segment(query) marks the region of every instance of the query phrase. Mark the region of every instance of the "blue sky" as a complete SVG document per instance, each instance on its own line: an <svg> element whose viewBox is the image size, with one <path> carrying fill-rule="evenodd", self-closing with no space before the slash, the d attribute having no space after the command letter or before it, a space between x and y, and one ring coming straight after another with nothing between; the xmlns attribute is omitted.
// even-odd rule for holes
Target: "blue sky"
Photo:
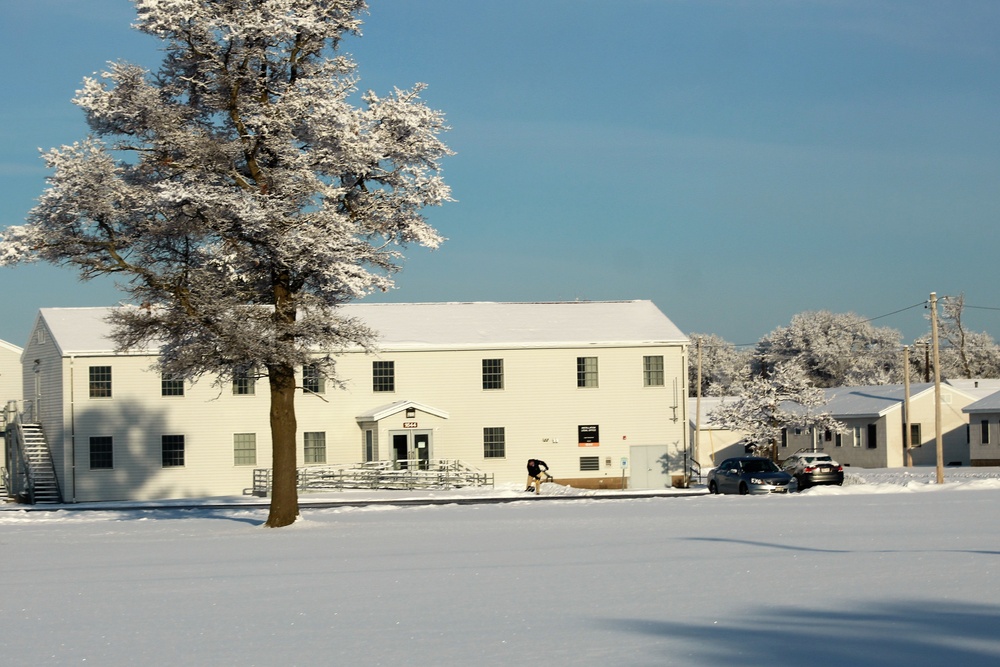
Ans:
<svg viewBox="0 0 1000 667"><path fill-rule="evenodd" d="M801 311L825 309L876 318L927 300L929 293L966 295L968 326L1000 337L1000 268L1000 4L992 0L619 0L610 3L591 0L372 0L362 38L344 44L360 63L361 87L380 93L426 81L425 101L446 113L452 129L445 139L458 154L444 163L457 202L428 212L430 221L450 239L438 252L410 249L395 290L379 300L406 301L651 299L685 332L716 333L735 343L752 343ZM20 224L44 188L45 169L36 151L81 139L87 131L80 111L69 102L84 77L120 58L153 67L160 61L159 42L129 29L135 13L128 0L34 0L0 3L0 59L7 64L0 116L0 225ZM121 298L109 280L81 284L70 270L36 266L0 270L5 298L0 337L22 346L38 307L111 305ZM923 309L912 309L874 321L916 338L928 331Z"/></svg>

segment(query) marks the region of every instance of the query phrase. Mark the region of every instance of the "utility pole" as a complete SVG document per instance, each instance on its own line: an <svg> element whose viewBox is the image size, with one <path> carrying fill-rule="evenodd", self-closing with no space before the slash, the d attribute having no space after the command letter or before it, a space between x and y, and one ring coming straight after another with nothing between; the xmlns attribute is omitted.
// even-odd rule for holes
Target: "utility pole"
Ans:
<svg viewBox="0 0 1000 667"><path fill-rule="evenodd" d="M700 457L701 451L700 447L701 423L701 411L700 407L701 403L702 383L702 360L701 335L696 339L697 362L696 403L695 426L695 460L699 462L699 471L700 469ZM714 452L713 454L713 464L714 462Z"/></svg>
<svg viewBox="0 0 1000 667"><path fill-rule="evenodd" d="M904 346L903 350L904 360L904 443L905 463L906 467L912 467L912 439L910 417L910 389L909 366L909 346Z"/></svg>
<svg viewBox="0 0 1000 667"><path fill-rule="evenodd" d="M937 300L936 293L931 292L930 299L934 376L935 393L935 427L936 449L936 478L937 484L943 484L944 480L943 463L943 443L942 432L940 371L937 311Z"/></svg>

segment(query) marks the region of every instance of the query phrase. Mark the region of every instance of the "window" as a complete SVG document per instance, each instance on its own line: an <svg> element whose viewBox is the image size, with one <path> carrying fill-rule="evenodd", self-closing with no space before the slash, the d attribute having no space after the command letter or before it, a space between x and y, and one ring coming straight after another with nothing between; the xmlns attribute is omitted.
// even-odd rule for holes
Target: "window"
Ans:
<svg viewBox="0 0 1000 667"><path fill-rule="evenodd" d="M304 432L304 463L326 463L326 449L325 432Z"/></svg>
<svg viewBox="0 0 1000 667"><path fill-rule="evenodd" d="M482 359L482 386L484 390L495 390L504 388L503 379L503 359Z"/></svg>
<svg viewBox="0 0 1000 667"><path fill-rule="evenodd" d="M182 378L176 378L169 375L165 374L161 376L161 396L184 396L184 382Z"/></svg>
<svg viewBox="0 0 1000 667"><path fill-rule="evenodd" d="M303 365L303 388L304 392L309 393L320 394L325 393L325 379L316 365L311 364Z"/></svg>
<svg viewBox="0 0 1000 667"><path fill-rule="evenodd" d="M598 361L597 357L577 357L577 386L580 387L594 388L598 386Z"/></svg>
<svg viewBox="0 0 1000 667"><path fill-rule="evenodd" d="M985 445L990 443L989 420L982 420L980 425L981 435L981 444Z"/></svg>
<svg viewBox="0 0 1000 667"><path fill-rule="evenodd" d="M867 428L867 448L872 449L877 448L877 424L869 424Z"/></svg>
<svg viewBox="0 0 1000 667"><path fill-rule="evenodd" d="M394 361L373 361L373 392L395 392L394 379Z"/></svg>
<svg viewBox="0 0 1000 667"><path fill-rule="evenodd" d="M862 428L859 426L855 426L853 429L853 447L862 447Z"/></svg>
<svg viewBox="0 0 1000 667"><path fill-rule="evenodd" d="M505 427L485 427L483 430L484 452L484 458L505 458Z"/></svg>
<svg viewBox="0 0 1000 667"><path fill-rule="evenodd" d="M162 461L162 467L173 467L184 466L185 462L185 444L183 435L161 435Z"/></svg>
<svg viewBox="0 0 1000 667"><path fill-rule="evenodd" d="M112 374L110 366L91 366L89 369L89 395L93 398L110 398L112 395Z"/></svg>
<svg viewBox="0 0 1000 667"><path fill-rule="evenodd" d="M255 395L255 379L254 374L250 371L244 370L236 373L233 380L233 395Z"/></svg>
<svg viewBox="0 0 1000 667"><path fill-rule="evenodd" d="M781 433L781 442L780 447L787 448L788 444L788 433L787 428L782 428Z"/></svg>
<svg viewBox="0 0 1000 667"><path fill-rule="evenodd" d="M234 465L256 465L256 433L238 433L234 435Z"/></svg>
<svg viewBox="0 0 1000 667"><path fill-rule="evenodd" d="M654 356L643 356L643 376L644 386L648 387L655 386L664 386L664 364L662 355Z"/></svg>
<svg viewBox="0 0 1000 667"><path fill-rule="evenodd" d="M378 450L377 443L375 440L375 435L373 429L367 429L365 432L365 447L364 460L367 462L378 460Z"/></svg>
<svg viewBox="0 0 1000 667"><path fill-rule="evenodd" d="M598 471L600 468L600 463L599 456L585 456L580 458L580 471Z"/></svg>
<svg viewBox="0 0 1000 667"><path fill-rule="evenodd" d="M911 447L916 447L922 445L921 434L921 425L918 423L915 424L911 423L910 426L910 443ZM904 426L904 436L905 434L905 424Z"/></svg>
<svg viewBox="0 0 1000 667"><path fill-rule="evenodd" d="M89 438L90 448L89 454L90 462L90 470L113 469L113 444L112 437L108 436L98 436Z"/></svg>
<svg viewBox="0 0 1000 667"><path fill-rule="evenodd" d="M834 444L835 442L834 446L838 448L843 446L843 441L842 434L838 432L835 435Z"/></svg>
<svg viewBox="0 0 1000 667"><path fill-rule="evenodd" d="M825 442L831 442L833 438L832 437L833 435L831 430L827 428L824 432L823 438Z"/></svg>

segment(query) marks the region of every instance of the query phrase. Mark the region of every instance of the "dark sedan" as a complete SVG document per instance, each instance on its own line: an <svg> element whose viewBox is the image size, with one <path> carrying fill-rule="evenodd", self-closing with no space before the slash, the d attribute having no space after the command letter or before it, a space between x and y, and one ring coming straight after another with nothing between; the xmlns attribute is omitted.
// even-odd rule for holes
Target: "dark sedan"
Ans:
<svg viewBox="0 0 1000 667"><path fill-rule="evenodd" d="M792 492L797 490L798 485L794 477L781 469L771 459L760 457L745 456L728 458L708 473L708 488L711 493L763 494Z"/></svg>

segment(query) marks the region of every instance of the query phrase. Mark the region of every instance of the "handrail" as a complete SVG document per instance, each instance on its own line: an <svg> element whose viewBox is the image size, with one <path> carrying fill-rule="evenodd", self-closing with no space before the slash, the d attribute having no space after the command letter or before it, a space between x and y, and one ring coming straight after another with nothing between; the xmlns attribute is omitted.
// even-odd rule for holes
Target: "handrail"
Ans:
<svg viewBox="0 0 1000 667"><path fill-rule="evenodd" d="M379 461L350 464L346 466L306 466L297 468L297 486L300 491L359 489L398 489L435 488L439 489L488 486L494 486L493 474L480 471L458 460L442 459L408 459L393 461ZM268 467L253 470L253 488L247 491L256 496L265 496L270 493L272 472Z"/></svg>
<svg viewBox="0 0 1000 667"><path fill-rule="evenodd" d="M20 471L25 479L25 489L28 494L28 502L34 505L34 497L35 483L34 472L27 456L20 412L16 408L15 401L9 401L5 410L6 414L7 427L5 432L7 440L13 440L14 451L12 452L20 463ZM13 494L13 479L8 486L8 492Z"/></svg>

